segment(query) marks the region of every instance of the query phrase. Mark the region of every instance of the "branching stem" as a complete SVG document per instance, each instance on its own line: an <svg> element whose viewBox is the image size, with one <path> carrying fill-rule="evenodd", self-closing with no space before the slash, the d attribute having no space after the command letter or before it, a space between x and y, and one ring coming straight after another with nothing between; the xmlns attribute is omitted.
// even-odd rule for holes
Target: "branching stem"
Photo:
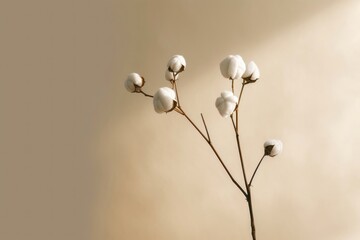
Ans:
<svg viewBox="0 0 360 240"><path fill-rule="evenodd" d="M206 131L207 135L207 138L205 135L189 117L181 107L179 101L179 97L177 89L176 82L174 81L174 84L176 92L178 103L177 110L179 110L178 112L185 117L198 132L201 135L211 148L221 164L225 170L232 181L239 189L244 195L246 198L248 197L245 191L238 183L234 178L224 163L222 159L215 148L211 141L210 137L204 118L202 114L201 115ZM175 73L174 75L174 79L175 79Z"/></svg>
<svg viewBox="0 0 360 240"><path fill-rule="evenodd" d="M213 151L216 156L221 164L232 181L244 195L248 200L248 198L247 194L245 191L234 178L226 166L212 143L196 125L189 117L181 107L178 107L182 112L185 117L192 125L205 140Z"/></svg>

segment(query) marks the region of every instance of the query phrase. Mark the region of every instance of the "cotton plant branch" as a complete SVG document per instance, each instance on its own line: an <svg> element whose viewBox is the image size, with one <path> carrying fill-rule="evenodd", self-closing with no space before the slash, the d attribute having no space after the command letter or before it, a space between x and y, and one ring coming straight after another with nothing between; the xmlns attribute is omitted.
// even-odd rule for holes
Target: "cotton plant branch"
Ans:
<svg viewBox="0 0 360 240"><path fill-rule="evenodd" d="M260 73L256 64L252 61L246 65L240 55L228 55L220 64L220 70L222 75L231 81L231 91L224 90L214 103L222 117L227 118L230 116L231 122L234 130L241 167L245 188L242 187L235 179L230 171L225 164L211 140L210 134L204 117L202 113L200 115L205 129L205 133L200 129L188 115L180 104L177 82L179 78L180 73L184 71L186 67L186 62L184 57L180 55L174 55L168 62L165 72L165 79L170 82L172 88L166 87L162 87L153 95L145 93L142 89L145 83L144 78L136 73L130 73L125 82L125 87L129 92L136 93L140 93L147 97L153 98L154 110L158 113L166 113L174 111L185 117L207 143L232 181L245 197L247 201L249 210L251 231L252 240L256 240L256 233L254 215L252 203L251 184L265 156L273 157L279 154L282 150L282 142L278 140L269 140L264 143L264 154L260 160L249 181L248 180L246 174L245 162L242 154L239 131L239 108L245 85L256 82L260 78ZM235 81L242 78L242 84L239 96L235 96Z"/></svg>

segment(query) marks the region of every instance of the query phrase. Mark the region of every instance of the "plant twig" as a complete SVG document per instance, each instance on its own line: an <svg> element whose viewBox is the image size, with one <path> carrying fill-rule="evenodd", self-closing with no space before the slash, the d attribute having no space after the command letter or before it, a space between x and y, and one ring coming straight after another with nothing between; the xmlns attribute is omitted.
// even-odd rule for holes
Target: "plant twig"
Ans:
<svg viewBox="0 0 360 240"><path fill-rule="evenodd" d="M139 93L142 93L144 96L153 98L153 96L148 94L147 94L141 90Z"/></svg>
<svg viewBox="0 0 360 240"><path fill-rule="evenodd" d="M251 184L259 167L263 160L266 155L264 154L258 164L251 178L251 180L250 180L248 185L249 185L250 188L251 186Z"/></svg>
<svg viewBox="0 0 360 240"><path fill-rule="evenodd" d="M236 109L236 131L238 134L238 129L239 127L238 124L239 126L238 122L239 118L238 120L238 115L240 102L244 88L245 84L243 81L242 86L240 92L238 101Z"/></svg>
<svg viewBox="0 0 360 240"><path fill-rule="evenodd" d="M239 135L236 131L236 138L238 150L241 164L242 172L243 173L244 183L247 185L245 186L249 185L247 183L246 171L245 170L244 162L242 154L240 142Z"/></svg>
<svg viewBox="0 0 360 240"><path fill-rule="evenodd" d="M208 130L205 120L202 113L201 112L201 117L206 131L209 143L210 141L211 143L211 140Z"/></svg>
<svg viewBox="0 0 360 240"><path fill-rule="evenodd" d="M234 79L232 79L230 78L232 82L232 92L234 95Z"/></svg>
<svg viewBox="0 0 360 240"><path fill-rule="evenodd" d="M236 130L236 126L233 118L233 114L230 115L232 123L234 130L235 132Z"/></svg>
<svg viewBox="0 0 360 240"><path fill-rule="evenodd" d="M179 109L180 107L180 103L178 91L176 83L176 82L174 79L174 86L176 94L177 102ZM174 77L175 78L175 74Z"/></svg>

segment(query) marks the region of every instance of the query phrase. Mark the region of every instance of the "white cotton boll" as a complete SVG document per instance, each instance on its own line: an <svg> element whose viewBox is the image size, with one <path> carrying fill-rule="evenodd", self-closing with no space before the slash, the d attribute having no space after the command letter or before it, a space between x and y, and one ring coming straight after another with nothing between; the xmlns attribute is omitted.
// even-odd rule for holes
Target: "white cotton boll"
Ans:
<svg viewBox="0 0 360 240"><path fill-rule="evenodd" d="M145 82L143 77L136 73L130 73L124 83L125 88L130 92L137 92L141 91L141 87L143 86Z"/></svg>
<svg viewBox="0 0 360 240"><path fill-rule="evenodd" d="M177 106L176 95L175 91L173 89L166 87L162 87L164 88L160 88L155 94L153 98L153 100L154 110L158 113L169 112L171 111Z"/></svg>
<svg viewBox="0 0 360 240"><path fill-rule="evenodd" d="M165 75L165 79L169 81L177 80L179 75L177 74L176 73L175 78L174 80L174 76L173 72L171 72L167 69L166 68Z"/></svg>
<svg viewBox="0 0 360 240"><path fill-rule="evenodd" d="M228 55L220 64L220 70L222 75L226 78L233 79L231 80L238 79L243 75L244 71L245 73L246 66L241 56L239 55Z"/></svg>
<svg viewBox="0 0 360 240"><path fill-rule="evenodd" d="M264 143L265 155L269 155L269 156L273 157L281 153L282 151L283 145L281 141L280 140L272 139L270 140L269 140Z"/></svg>
<svg viewBox="0 0 360 240"><path fill-rule="evenodd" d="M250 61L252 62L249 62L246 68L246 70L242 76L242 78L246 79L247 78L253 81L255 81L259 79L260 77L260 72L258 66L254 63L256 62Z"/></svg>
<svg viewBox="0 0 360 240"><path fill-rule="evenodd" d="M169 59L167 66L169 71L177 73L185 70L186 66L186 62L184 57L180 55L175 55Z"/></svg>
<svg viewBox="0 0 360 240"><path fill-rule="evenodd" d="M220 94L222 95L216 99L215 105L219 112L221 116L226 118L230 116L234 111L236 107L238 102L238 98L230 91L224 91Z"/></svg>

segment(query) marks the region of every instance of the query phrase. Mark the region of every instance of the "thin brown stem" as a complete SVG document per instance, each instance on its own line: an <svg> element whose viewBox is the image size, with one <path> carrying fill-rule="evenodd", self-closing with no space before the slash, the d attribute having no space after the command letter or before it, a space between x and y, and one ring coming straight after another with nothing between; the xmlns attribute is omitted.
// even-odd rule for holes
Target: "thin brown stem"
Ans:
<svg viewBox="0 0 360 240"><path fill-rule="evenodd" d="M153 96L149 94L147 94L141 90L140 91L139 93L142 93L144 96L153 98Z"/></svg>
<svg viewBox="0 0 360 240"><path fill-rule="evenodd" d="M232 83L232 92L234 95L234 79L231 79Z"/></svg>
<svg viewBox="0 0 360 240"><path fill-rule="evenodd" d="M255 240L256 240L256 232L254 216L253 210L252 203L251 191L249 187L247 185L248 197L248 205L250 217L251 229L252 239Z"/></svg>
<svg viewBox="0 0 360 240"><path fill-rule="evenodd" d="M242 171L245 185L247 186L248 185L247 182L246 172L245 169L244 162L242 154L240 142L239 135L240 134L236 133L236 138L238 150L241 164Z"/></svg>
<svg viewBox="0 0 360 240"><path fill-rule="evenodd" d="M174 85L176 94L177 102L177 103L180 109L180 103L178 91L175 79L174 81Z"/></svg>
<svg viewBox="0 0 360 240"><path fill-rule="evenodd" d="M236 126L233 118L233 114L230 115L232 123L234 130L235 132L236 130Z"/></svg>
<svg viewBox="0 0 360 240"><path fill-rule="evenodd" d="M211 140L208 130L205 120L202 113L201 112L201 117L206 131L209 143L210 141L211 143Z"/></svg>
<svg viewBox="0 0 360 240"><path fill-rule="evenodd" d="M239 135L236 131L236 128L235 130L236 134L236 138L237 142L238 150L240 158L241 166L244 180L246 187L247 198L249 213L250 216L251 232L253 240L256 240L256 236L255 223L253 211L252 202L251 190L249 184L247 183L247 179L245 169L243 158L240 145Z"/></svg>
<svg viewBox="0 0 360 240"><path fill-rule="evenodd" d="M266 155L264 154L258 164L251 178L251 180L250 180L248 185L249 185L250 188L251 186L251 184L254 178L257 171L263 160Z"/></svg>
<svg viewBox="0 0 360 240"><path fill-rule="evenodd" d="M185 110L182 110L179 106L179 108L182 112L183 114L187 119L200 134L208 143L209 141L208 139L204 134L197 126L188 116L184 111Z"/></svg>
<svg viewBox="0 0 360 240"><path fill-rule="evenodd" d="M252 204L252 199L251 190L249 185L247 181L246 173L245 169L244 162L241 150L239 136L238 132L236 132L236 137L238 149L242 170L244 180L246 187L247 199L249 212L250 216L251 232L253 240L256 240L256 236L255 223Z"/></svg>
<svg viewBox="0 0 360 240"><path fill-rule="evenodd" d="M238 124L239 126L238 122L239 118L238 119L239 108L240 102L244 88L245 84L243 81L239 96L238 103L236 109L236 132L238 133L239 128Z"/></svg>

